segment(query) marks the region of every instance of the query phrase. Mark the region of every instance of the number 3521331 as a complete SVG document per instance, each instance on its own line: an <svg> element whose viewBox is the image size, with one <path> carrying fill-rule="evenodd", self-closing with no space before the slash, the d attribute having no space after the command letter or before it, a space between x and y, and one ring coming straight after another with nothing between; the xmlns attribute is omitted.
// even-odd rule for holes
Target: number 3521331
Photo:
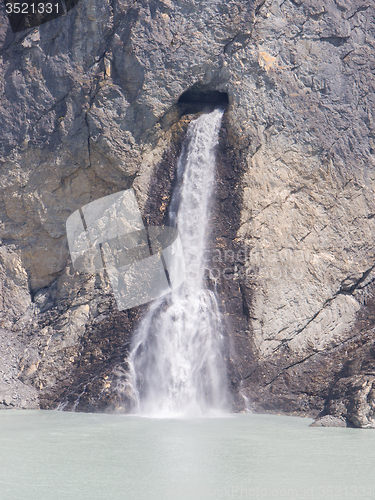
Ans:
<svg viewBox="0 0 375 500"><path fill-rule="evenodd" d="M43 24L65 14L67 11L76 6L79 0L52 0L47 1L39 0L27 0L22 2L18 2L13 0L4 0L6 12L13 32L23 31L23 30Z"/></svg>

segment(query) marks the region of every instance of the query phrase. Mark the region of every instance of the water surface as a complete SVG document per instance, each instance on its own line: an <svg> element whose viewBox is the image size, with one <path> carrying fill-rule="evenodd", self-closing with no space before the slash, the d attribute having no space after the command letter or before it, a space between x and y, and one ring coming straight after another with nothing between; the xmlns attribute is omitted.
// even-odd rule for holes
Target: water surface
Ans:
<svg viewBox="0 0 375 500"><path fill-rule="evenodd" d="M375 498L375 432L370 430L334 428L310 428L311 419L262 415L231 415L219 418L183 419L153 419L133 416L73 413L52 411L9 411L0 412L0 484L1 498L15 500L199 500L234 498L275 498L368 499Z"/></svg>

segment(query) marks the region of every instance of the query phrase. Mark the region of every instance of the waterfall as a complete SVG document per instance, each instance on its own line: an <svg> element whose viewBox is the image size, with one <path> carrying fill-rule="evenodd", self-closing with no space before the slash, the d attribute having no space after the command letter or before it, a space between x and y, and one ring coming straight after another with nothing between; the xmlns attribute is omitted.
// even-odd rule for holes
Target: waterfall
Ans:
<svg viewBox="0 0 375 500"><path fill-rule="evenodd" d="M172 195L169 216L170 224L177 227L182 243L186 269L186 279L182 286L165 297L152 303L135 333L128 360L129 368L129 383L136 405L136 412L153 416L201 415L224 410L226 406L226 371L223 355L222 321L215 294L204 288L204 254L215 173L215 148L217 144L223 110L217 109L208 114L204 114L190 123L177 167L177 184Z"/></svg>

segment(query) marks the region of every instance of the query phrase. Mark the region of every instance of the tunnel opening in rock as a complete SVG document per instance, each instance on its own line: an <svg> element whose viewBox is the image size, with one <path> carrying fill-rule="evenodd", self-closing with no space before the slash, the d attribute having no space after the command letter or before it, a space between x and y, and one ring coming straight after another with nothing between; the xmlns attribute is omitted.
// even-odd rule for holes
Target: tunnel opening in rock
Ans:
<svg viewBox="0 0 375 500"><path fill-rule="evenodd" d="M219 108L226 110L229 105L229 97L228 93L217 90L201 85L195 85L180 95L177 101L159 120L162 130L168 130L171 126L179 121L182 116L195 114L212 112L214 109Z"/></svg>
<svg viewBox="0 0 375 500"><path fill-rule="evenodd" d="M182 112L182 115L201 112L209 112L216 108L221 108L226 109L229 104L229 97L227 92L223 92L216 90L203 89L198 87L192 87L183 93L179 98L177 104Z"/></svg>

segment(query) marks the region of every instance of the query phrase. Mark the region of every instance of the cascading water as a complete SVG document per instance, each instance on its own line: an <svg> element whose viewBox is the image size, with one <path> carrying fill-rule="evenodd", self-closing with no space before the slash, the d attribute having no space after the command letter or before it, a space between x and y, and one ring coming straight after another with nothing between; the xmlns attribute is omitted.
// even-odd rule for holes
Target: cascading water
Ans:
<svg viewBox="0 0 375 500"><path fill-rule="evenodd" d="M128 361L131 392L136 402L136 412L154 416L189 415L200 415L226 409L226 371L222 353L223 347L222 323L215 295L212 291L204 289L204 255L215 169L215 148L217 144L223 110L217 109L210 113L202 115L190 124L177 168L177 185L173 192L169 216L171 225L177 227L182 243L186 269L186 280L182 286L167 296L154 302L142 320L135 334Z"/></svg>

